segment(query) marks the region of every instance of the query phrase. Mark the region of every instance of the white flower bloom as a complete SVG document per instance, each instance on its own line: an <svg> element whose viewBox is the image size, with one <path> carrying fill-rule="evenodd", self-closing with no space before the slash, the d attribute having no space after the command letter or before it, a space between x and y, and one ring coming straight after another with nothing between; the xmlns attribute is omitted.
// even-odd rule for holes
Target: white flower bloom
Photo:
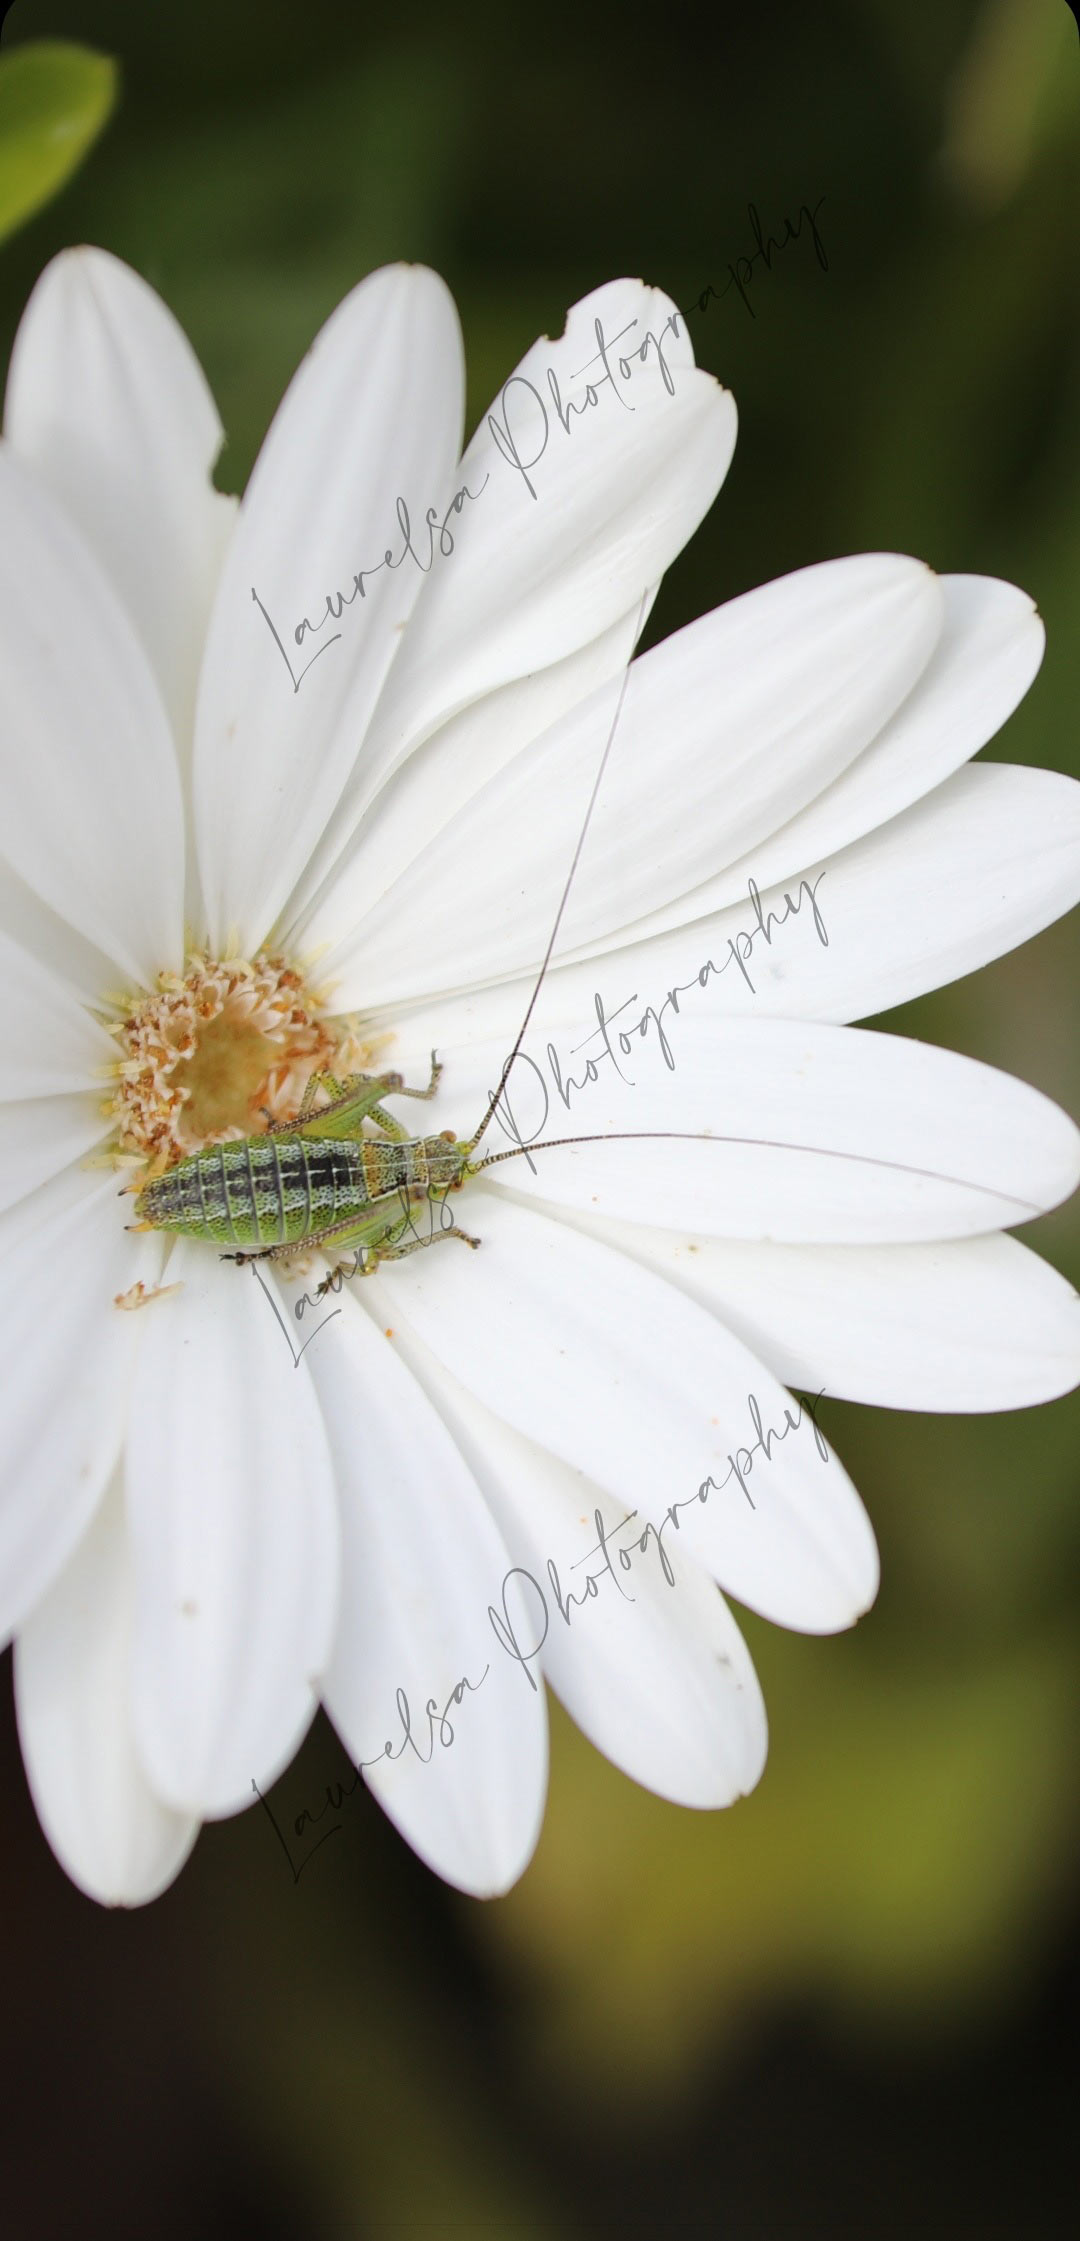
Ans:
<svg viewBox="0 0 1080 2241"><path fill-rule="evenodd" d="M145 1901L174 1877L203 1818L238 1811L287 1766L320 1698L384 1806L425 1860L466 1891L503 1891L526 1865L543 1815L546 1677L596 1744L641 1783L695 1807L724 1805L757 1781L767 1746L761 1694L720 1587L783 1625L820 1632L850 1625L876 1592L875 1542L854 1488L784 1386L914 1409L1001 1409L1057 1394L1080 1377L1080 1318L1071 1288L1003 1230L1060 1200L1078 1181L1078 1132L1043 1096L964 1057L844 1025L973 969L1052 921L1080 892L1080 787L1048 772L969 764L1031 683L1043 641L1030 601L1013 588L884 554L832 562L747 593L627 666L650 593L718 491L735 441L732 399L697 368L668 298L629 280L600 289L532 349L461 457L463 374L457 315L441 281L418 267L376 272L342 303L297 373L238 508L208 482L222 432L197 364L168 311L136 276L101 251L61 256L36 287L14 346L0 464L3 984L0 1592L29 1779L47 1835L71 1876L103 1901ZM481 1252L440 1240L295 1316L310 1272L235 1269L207 1241L131 1231L120 1181L295 1111L314 1071L396 1068L421 1088L436 1046L444 1073L421 1129L475 1130L526 1008L624 679L626 698L547 979L488 1152L524 1139L617 1135L507 1160L452 1202Z"/></svg>

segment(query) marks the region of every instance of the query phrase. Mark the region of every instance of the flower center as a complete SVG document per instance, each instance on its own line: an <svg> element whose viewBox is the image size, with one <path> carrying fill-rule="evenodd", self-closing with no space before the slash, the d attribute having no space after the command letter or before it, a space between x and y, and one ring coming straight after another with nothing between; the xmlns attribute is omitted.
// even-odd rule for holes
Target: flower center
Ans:
<svg viewBox="0 0 1080 2241"><path fill-rule="evenodd" d="M157 993L133 999L111 1031L118 1041L117 1088L109 1109L118 1126L117 1157L128 1164L134 1154L161 1171L206 1144L265 1132L268 1121L292 1118L312 1073L369 1071L374 1049L348 1018L325 1017L319 994L308 989L301 973L284 956L261 953L253 959L218 961L196 952L189 956L184 975L160 974Z"/></svg>
<svg viewBox="0 0 1080 2241"><path fill-rule="evenodd" d="M183 1125L185 1134L204 1140L237 1124L244 1115L254 1122L259 1094L280 1054L270 1036L248 1019L233 1016L228 1009L209 1021L197 1038L193 1055L178 1062L172 1074L173 1085L185 1102Z"/></svg>

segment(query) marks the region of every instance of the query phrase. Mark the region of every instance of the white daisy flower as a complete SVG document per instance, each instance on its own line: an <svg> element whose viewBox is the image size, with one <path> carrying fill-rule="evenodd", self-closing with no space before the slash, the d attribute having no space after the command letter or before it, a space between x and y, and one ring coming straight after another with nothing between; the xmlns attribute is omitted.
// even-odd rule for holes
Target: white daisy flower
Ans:
<svg viewBox="0 0 1080 2241"><path fill-rule="evenodd" d="M1026 691L1041 656L1041 626L1022 592L885 554L831 562L747 593L627 666L650 593L715 496L735 442L732 399L699 369L667 297L628 280L597 290L528 353L462 456L462 350L451 297L423 268L376 272L337 309L287 392L239 509L209 486L222 432L199 368L172 317L138 277L100 251L61 256L37 285L14 345L0 463L3 1035L0 1586L28 1776L47 1837L74 1881L105 1902L145 1901L176 1875L201 1821L252 1804L290 1761L322 1697L349 1754L416 1851L465 1891L504 1891L527 1863L543 1815L546 1678L596 1745L639 1781L689 1806L721 1806L754 1785L766 1755L765 1711L724 1591L789 1628L844 1628L873 1600L877 1553L859 1497L788 1386L910 1409L996 1409L1048 1398L1080 1377L1080 1320L1071 1288L1004 1231L1072 1191L1080 1139L1067 1117L1024 1084L950 1053L844 1025L978 967L1054 919L1079 891L1080 788L1054 773L969 763ZM418 1132L474 1133L524 1015L622 687L621 715L534 1019L478 1158L543 1139L617 1136L508 1158L449 1202L480 1252L441 1238L432 1200L433 1244L315 1299L326 1264L227 1266L210 1240L136 1231L119 1185L296 1114L312 1075L395 1068L421 1089L436 1047L444 1072Z"/></svg>

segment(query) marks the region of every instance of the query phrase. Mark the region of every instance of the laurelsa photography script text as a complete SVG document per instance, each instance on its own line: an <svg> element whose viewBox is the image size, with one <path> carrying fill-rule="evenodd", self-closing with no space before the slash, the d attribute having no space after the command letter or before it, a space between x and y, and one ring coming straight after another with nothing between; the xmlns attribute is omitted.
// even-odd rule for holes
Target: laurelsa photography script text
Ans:
<svg viewBox="0 0 1080 2241"><path fill-rule="evenodd" d="M598 1025L563 1057L550 1039L546 1048L547 1070L522 1049L513 1064L522 1067L539 1089L544 1103L528 1137L523 1136L513 1112L508 1094L513 1068L494 1113L501 1127L523 1151L535 1173L535 1165L525 1148L538 1140L547 1123L553 1092L568 1113L575 1099L611 1068L632 1087L634 1077L625 1069L636 1045L656 1043L668 1071L675 1071L675 1053L665 1022L665 1014L676 1020L680 1014L680 999L736 966L751 994L757 993L750 969L755 941L762 939L771 948L775 930L800 913L806 902L819 944L827 948L830 942L816 892L826 875L823 870L812 882L802 878L794 898L785 890L783 914L763 910L759 889L751 877L747 885L757 924L726 938L726 951L719 964L708 956L687 980L670 986L658 1006L650 1002L628 1020L625 1015L640 1003L636 990L610 1011L597 991L592 1003ZM576 1074L569 1062L590 1051Z"/></svg>
<svg viewBox="0 0 1080 2241"><path fill-rule="evenodd" d="M692 312L703 313L734 289L752 318L755 314L748 292L758 268L771 273L774 258L808 228L819 269L828 271L828 260L816 219L824 197L811 208L802 203L795 223L786 216L780 237L764 231L756 205L746 206L756 247L729 262L722 287L707 282L688 307L674 311L657 333L635 320L609 336L600 317L594 320L595 351L570 375L566 394L554 366L539 383L521 374L511 375L486 423L497 455L535 501L540 494L532 478L550 443L564 444L582 419L597 411L634 413L645 383L660 383L668 396L675 396L677 368L671 364L669 345ZM428 505L419 524L402 493L396 499L394 525L380 555L354 571L347 586L322 593L322 610L289 623L275 619L253 583L250 592L295 695L312 667L344 635L340 628L324 635L357 601L364 602L370 580L409 562L426 577L439 559L448 560L456 550L455 523L480 500L492 480L491 470L461 481L450 497Z"/></svg>
<svg viewBox="0 0 1080 2241"><path fill-rule="evenodd" d="M632 1606L634 1566L644 1559L657 1564L668 1589L678 1584L664 1535L681 1531L680 1513L730 1489L755 1509L750 1479L772 1460L774 1450L808 1421L821 1463L827 1464L831 1454L815 1415L825 1388L796 1401L796 1414L785 1405L782 1426L765 1427L756 1395L746 1396L752 1437L730 1449L721 1479L708 1475L693 1493L671 1503L658 1523L641 1524L636 1509L612 1526L595 1506L596 1543L568 1567L565 1582L553 1556L546 1559L543 1582L524 1566L512 1565L501 1582L498 1603L488 1604L487 1621L496 1646L517 1666L532 1693L541 1685L535 1667L554 1622L570 1629L577 1615L604 1594ZM457 1731L453 1714L468 1716L468 1701L489 1681L493 1664L477 1656L475 1673L462 1674L445 1696L429 1695L417 1714L403 1686L394 1692L397 1730L374 1756L355 1761L349 1780L328 1783L322 1803L293 1815L289 1837L253 1778L252 1791L264 1809L296 1884L319 1848L343 1828L334 1818L361 1783L365 1769L398 1761L407 1753L424 1766L453 1745ZM758 1493L767 1500L767 1486Z"/></svg>

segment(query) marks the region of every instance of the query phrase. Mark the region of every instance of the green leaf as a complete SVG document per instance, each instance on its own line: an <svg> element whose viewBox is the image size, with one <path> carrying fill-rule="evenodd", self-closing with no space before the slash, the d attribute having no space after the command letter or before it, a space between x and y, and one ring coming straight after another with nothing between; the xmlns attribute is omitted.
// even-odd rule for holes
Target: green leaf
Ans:
<svg viewBox="0 0 1080 2241"><path fill-rule="evenodd" d="M0 59L0 240L5 237L60 189L98 136L114 105L119 74L112 59L66 41L41 41L11 51Z"/></svg>

